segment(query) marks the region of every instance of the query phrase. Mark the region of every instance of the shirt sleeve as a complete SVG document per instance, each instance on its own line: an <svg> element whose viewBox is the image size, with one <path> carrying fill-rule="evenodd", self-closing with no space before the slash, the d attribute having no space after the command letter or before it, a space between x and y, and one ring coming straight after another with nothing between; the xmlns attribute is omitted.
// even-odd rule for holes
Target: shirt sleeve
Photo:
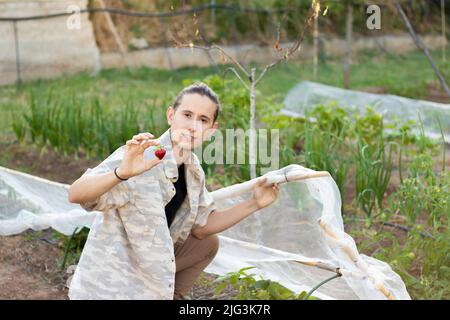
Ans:
<svg viewBox="0 0 450 320"><path fill-rule="evenodd" d="M193 226L192 229L202 227L206 225L209 215L215 210L217 210L216 205L213 198L210 194L206 188L205 184L203 182L203 188L199 196L199 204L197 216Z"/></svg>
<svg viewBox="0 0 450 320"><path fill-rule="evenodd" d="M105 193L100 196L96 199L88 202L80 203L80 206L87 211L106 211L111 209L115 209L123 206L132 201L132 189L129 181L122 181ZM113 162L106 162L106 160L94 168L88 168L82 176L93 176L113 171L115 167Z"/></svg>

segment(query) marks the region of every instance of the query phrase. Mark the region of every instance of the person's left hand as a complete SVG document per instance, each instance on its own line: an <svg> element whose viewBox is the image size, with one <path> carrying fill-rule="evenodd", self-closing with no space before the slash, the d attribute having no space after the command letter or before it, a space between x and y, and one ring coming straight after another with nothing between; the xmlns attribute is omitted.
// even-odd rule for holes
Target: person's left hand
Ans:
<svg viewBox="0 0 450 320"><path fill-rule="evenodd" d="M253 188L253 198L256 202L257 205L259 209L261 209L269 205L275 201L276 200L278 196L279 188L278 184L273 184L268 186L264 186L267 180L267 178L263 178L258 182L257 182Z"/></svg>

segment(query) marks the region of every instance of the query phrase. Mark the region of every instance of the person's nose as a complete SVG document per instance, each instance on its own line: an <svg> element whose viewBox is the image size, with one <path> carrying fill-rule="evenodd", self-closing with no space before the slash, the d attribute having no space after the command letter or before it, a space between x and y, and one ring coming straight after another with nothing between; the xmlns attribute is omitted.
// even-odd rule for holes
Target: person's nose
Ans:
<svg viewBox="0 0 450 320"><path fill-rule="evenodd" d="M190 124L189 129L190 133L192 134L196 132L196 131L200 129L201 125L201 121L196 119L193 119Z"/></svg>

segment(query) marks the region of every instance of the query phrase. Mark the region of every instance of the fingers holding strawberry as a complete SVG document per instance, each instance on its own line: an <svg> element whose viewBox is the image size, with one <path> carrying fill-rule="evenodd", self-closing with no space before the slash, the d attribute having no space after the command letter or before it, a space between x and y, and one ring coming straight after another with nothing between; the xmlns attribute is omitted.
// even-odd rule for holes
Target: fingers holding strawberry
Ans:
<svg viewBox="0 0 450 320"><path fill-rule="evenodd" d="M147 133L143 133L136 135L134 135L132 139L128 140L126 143L126 149L131 151L140 153L144 151L145 151L145 149L153 145L158 145L158 143L154 140L150 140L154 137L151 133L145 132ZM138 147L133 147L136 146Z"/></svg>
<svg viewBox="0 0 450 320"><path fill-rule="evenodd" d="M141 133L133 136L133 139L139 141L146 140L154 138L154 135L148 132L144 132L146 133Z"/></svg>
<svg viewBox="0 0 450 320"><path fill-rule="evenodd" d="M162 158L158 158L153 160L144 160L144 154L145 150L151 146L159 146L159 144L156 140L152 140L153 135L147 132L136 135L131 139L126 142L125 150L123 159L117 171L120 172L120 177L127 178L138 175L152 168L161 162ZM161 151L161 146L157 148Z"/></svg>

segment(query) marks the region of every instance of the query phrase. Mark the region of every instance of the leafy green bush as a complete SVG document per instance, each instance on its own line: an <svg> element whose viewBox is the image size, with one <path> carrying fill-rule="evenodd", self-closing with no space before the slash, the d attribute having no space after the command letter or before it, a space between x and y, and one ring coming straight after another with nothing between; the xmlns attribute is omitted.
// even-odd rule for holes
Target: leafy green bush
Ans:
<svg viewBox="0 0 450 320"><path fill-rule="evenodd" d="M408 223L412 225L416 223L421 214L426 214L428 225L436 229L442 226L448 226L450 215L450 192L449 188L450 184L450 173L447 171L442 171L434 172L433 167L433 159L430 154L422 154L415 157L410 163L408 169L408 177L404 179L397 192L391 195L389 213L398 212L407 218Z"/></svg>
<svg viewBox="0 0 450 320"><path fill-rule="evenodd" d="M378 246L376 251L372 253L373 257L389 263L395 272L400 275L413 299L449 299L450 275L450 241L450 233L448 229L440 232L434 231L431 237L426 237L422 235L423 225L414 225L403 241L399 240L398 236L389 231L370 233L370 243L384 243L384 245ZM366 250L364 247L366 243L364 243L359 246L362 253Z"/></svg>
<svg viewBox="0 0 450 320"><path fill-rule="evenodd" d="M304 291L298 294L296 294L287 288L274 281L264 279L260 275L260 281L254 278L255 274L247 274L245 271L255 267L245 267L236 272L231 272L214 280L214 283L218 285L215 289L215 294L219 295L227 285L230 285L236 289L238 293L236 297L237 300L317 300L318 298L312 296Z"/></svg>
<svg viewBox="0 0 450 320"><path fill-rule="evenodd" d="M348 129L349 131L350 122L345 112L342 108L336 108L317 106L308 116L304 125L304 149L303 153L304 157L304 165L310 169L328 171L336 182L341 194L341 198L344 198L347 177L352 161L349 151L349 147L350 143Z"/></svg>
<svg viewBox="0 0 450 320"><path fill-rule="evenodd" d="M426 218L427 224L437 230L442 227L449 228L450 214L450 175L446 168L446 148L444 136L441 128L442 137L441 141L442 163L442 168L434 168L434 155L437 154L439 144L431 140L425 136L422 124L420 122L420 133L415 142L415 146L417 150L410 151L412 158L408 164L407 173L407 177L403 179L402 169L399 170L401 183L397 191L389 196L389 208L386 212L388 217L395 213L399 213L406 217L407 221L410 225L414 225L420 217Z"/></svg>

